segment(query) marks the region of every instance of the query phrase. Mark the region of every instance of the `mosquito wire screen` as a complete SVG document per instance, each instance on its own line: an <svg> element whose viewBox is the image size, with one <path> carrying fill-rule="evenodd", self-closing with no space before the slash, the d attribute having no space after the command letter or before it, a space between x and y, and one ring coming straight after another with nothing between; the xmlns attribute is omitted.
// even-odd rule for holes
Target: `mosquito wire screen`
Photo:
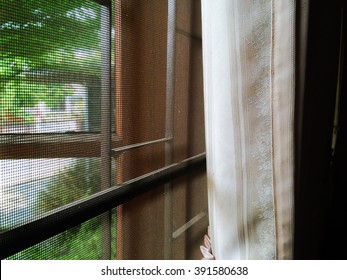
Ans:
<svg viewBox="0 0 347 280"><path fill-rule="evenodd" d="M10 1L0 0L0 173L0 226L3 233L40 217L50 211L94 194L110 186L118 187L130 180L205 151L204 137L200 8L198 0L183 1L167 0L113 0L111 18L106 7L99 4L107 1L76 0L70 1L57 0L43 1L36 0ZM203 173L176 180L123 204L116 208L11 256L12 259L173 259L200 258L199 247L207 228L207 212L206 181ZM110 101L106 98L111 93Z"/></svg>
<svg viewBox="0 0 347 280"><path fill-rule="evenodd" d="M202 74L201 37L199 29L201 25L199 20L200 10L199 1L153 0L149 1L119 0L121 13L114 16L122 23L116 26L120 27L118 40L120 44L116 54L116 79L118 104L122 104L122 111L118 110L117 127L120 132L124 144L147 143L148 145L122 153L117 159L116 180L120 183L198 154L204 152L204 130ZM207 229L207 212L206 185L203 174L195 174L176 180L123 204L118 210L117 231L117 259L199 259L199 245L203 243L203 237ZM161 139L160 143L149 145L148 142Z"/></svg>
<svg viewBox="0 0 347 280"><path fill-rule="evenodd" d="M2 233L36 219L50 211L100 191L102 173L100 171L100 133L102 129L102 113L104 109L101 104L102 95L109 94L110 56L111 49L109 45L111 30L109 9L92 0L55 1L25 0L0 0L0 229ZM23 259L101 259L102 229L100 218L93 219L11 257Z"/></svg>

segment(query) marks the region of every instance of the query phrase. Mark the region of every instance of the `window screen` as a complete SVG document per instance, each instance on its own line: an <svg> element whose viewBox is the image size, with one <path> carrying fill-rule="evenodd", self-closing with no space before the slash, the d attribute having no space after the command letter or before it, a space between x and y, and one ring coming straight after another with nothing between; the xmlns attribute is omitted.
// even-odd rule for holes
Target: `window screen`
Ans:
<svg viewBox="0 0 347 280"><path fill-rule="evenodd" d="M73 1L1 1L1 12L0 25L1 37L0 46L1 70L0 74L1 82L0 111L1 133L47 133L93 131L100 131L100 104L102 72L102 53L108 51L103 48L103 37L109 34L107 19L101 18L102 6L91 0L75 0Z"/></svg>
<svg viewBox="0 0 347 280"><path fill-rule="evenodd" d="M39 243L9 257L8 260L86 260L98 260L103 259L104 252L103 239L103 233L102 216L98 216L81 224L54 236L44 241ZM116 252L116 231L112 231L112 241L110 245L111 252ZM115 228L115 215L113 215L111 227Z"/></svg>
<svg viewBox="0 0 347 280"><path fill-rule="evenodd" d="M107 1L78 0L68 1L23 1L0 1L0 56L1 61L0 82L0 193L0 227L2 233L11 232L46 218L52 218L56 212L71 206L81 206L83 199L97 199L109 188L118 190L130 181L135 181L142 176L205 151L203 109L200 1L150 0L112 0L112 14ZM200 258L199 247L207 228L207 200L205 175L200 172L171 182L125 203L101 215L86 218L81 223L8 257L14 259L170 259Z"/></svg>
<svg viewBox="0 0 347 280"><path fill-rule="evenodd" d="M121 60L121 69L116 72L116 84L121 86L117 96L118 104L123 104L121 117L117 119L118 130L123 131L122 140L126 145L162 140L162 142L126 151L119 156L117 162L117 181L123 182L170 164L175 163L205 151L204 140L203 92L202 73L202 49L199 1L153 0L149 1L123 0L121 4L121 14L114 16L119 23L114 28L121 27L119 41L121 46L116 54L117 69ZM199 259L199 248L207 229L207 198L204 173L180 178L154 190L123 204L119 209L122 219L118 220L117 235L117 257L124 259Z"/></svg>
<svg viewBox="0 0 347 280"><path fill-rule="evenodd" d="M110 111L101 100L110 99L111 81L111 19L109 8L91 0L55 1L0 1L0 231L4 232L34 220L51 211L97 192L101 190L102 176L109 176L100 171L103 160L100 156L100 135L103 131L102 112ZM100 248L103 238L101 232L104 228L100 222L100 218L96 218L18 254L13 258L36 259L54 258L61 259L73 259L83 255L87 258L102 258L98 248L93 255L89 253L91 247ZM88 246L77 248L78 244L89 244Z"/></svg>

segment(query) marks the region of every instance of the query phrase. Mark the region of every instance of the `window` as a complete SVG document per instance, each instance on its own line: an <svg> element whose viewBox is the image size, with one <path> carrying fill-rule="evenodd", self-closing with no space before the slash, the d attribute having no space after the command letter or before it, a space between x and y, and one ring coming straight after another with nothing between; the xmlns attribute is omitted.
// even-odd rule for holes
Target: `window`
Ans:
<svg viewBox="0 0 347 280"><path fill-rule="evenodd" d="M78 0L67 3L48 1L38 4L34 1L19 7L3 2L1 9L14 11L1 18L1 32L7 35L0 38L1 71L15 75L15 82L8 83L8 76L1 76L1 124L0 133L1 201L1 244L8 233L31 222L38 228L47 230L48 224L55 223L48 239L9 257L15 259L98 259L195 258L207 226L207 209L204 173L196 173L183 179L171 182L112 209L112 203L139 177L204 152L201 52L201 36L199 32L199 2L113 0L111 14L109 1ZM21 68L12 63L16 55L20 58ZM60 221L62 212L73 219ZM196 250L188 249L187 243L195 245Z"/></svg>
<svg viewBox="0 0 347 280"><path fill-rule="evenodd" d="M110 176L99 166L105 162L100 156L102 132L109 129L108 120L103 120L101 116L111 110L102 107L111 100L110 91L111 57L111 31L109 7L90 0L65 2L55 1L25 1L22 6L11 2L2 3L1 31L0 50L1 65L0 87L1 177L0 181L1 189L0 229L6 231L34 220L51 211L100 191L105 185L101 186L101 176ZM87 231L92 242L91 246L101 245L100 219L95 219L60 235L54 239L67 246L50 254L36 246L19 254L19 258L77 258L73 245L83 241ZM94 255L85 254L87 258L101 258L101 250L91 250L87 247L84 252L93 251Z"/></svg>

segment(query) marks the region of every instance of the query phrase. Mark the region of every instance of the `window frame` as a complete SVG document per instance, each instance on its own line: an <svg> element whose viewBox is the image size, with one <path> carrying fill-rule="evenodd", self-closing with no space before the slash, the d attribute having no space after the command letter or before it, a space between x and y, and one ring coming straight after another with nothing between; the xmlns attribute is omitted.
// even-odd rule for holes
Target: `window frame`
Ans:
<svg viewBox="0 0 347 280"><path fill-rule="evenodd" d="M99 203L97 207L85 210L93 217L106 210L105 218L106 236L111 228L107 224L110 219L109 209L119 205L116 210L117 216L117 237L117 259L122 259L122 234L126 235L128 228L122 233L122 203L127 202L133 197L139 196L143 191L148 192L154 188L172 180L180 175L187 174L198 169L206 169L206 157L204 153L176 164L171 164L183 158L176 154L172 155L173 144L173 123L170 130L166 125L165 138L124 146L123 135L123 123L125 116L123 116L122 91L122 77L118 80L114 73L109 73L116 79L115 92L110 91L110 96L115 93L115 113L116 117L115 132L104 130L99 133L74 133L48 134L41 138L39 144L34 137L38 134L16 137L19 135L10 135L0 136L0 156L15 156L18 150L26 151L27 155L33 158L31 153L35 148L35 157L78 157L101 156L103 148L103 156L110 160L112 156L120 167L115 171L121 175L116 177L116 185L107 189L108 183L104 184L105 190L86 198L57 209L46 215L52 217L56 217L60 222L56 224L52 230L58 229L57 233L89 219L89 216L77 209L84 205L95 205L92 203ZM121 173L123 172L122 153L131 149L135 149L148 145L152 145L165 142L166 148L165 159L167 167L123 183ZM173 240L179 236L196 222L205 217L207 213L199 214L174 232L172 226L172 196L170 182L167 187L166 212L166 226L165 235L166 241L165 258L171 258ZM167 69L167 75L174 75L167 81L166 96L170 94L175 95L175 73L174 65L177 65L175 53L169 53L169 46L167 46L167 59L171 59L171 69ZM171 96L167 98L166 109L166 122L182 122L182 118L189 115L185 112L178 121L173 111L177 100ZM114 40L118 46L115 56L116 61L115 72L122 73L122 26L119 26L119 34ZM44 220L37 220L33 224L29 223L12 232L6 232L10 235L16 233L17 237L32 228L44 226ZM171 43L175 44L177 28L173 23L170 31L173 37ZM1 154L1 145L7 145L7 149L11 148L13 153ZM117 20L118 15L120 23L122 21L122 11L111 15ZM78 215L69 218L61 216L63 212ZM121 9L121 0L114 0L115 7ZM39 241L36 240L34 244L54 235L51 231L47 236ZM176 147L182 139L180 135L175 141ZM110 241L108 236L103 247L112 247L107 245ZM112 110L109 106L105 98L104 106ZM139 186L143 190L138 193L135 186ZM110 258L106 248L104 258ZM176 9L171 16L176 20ZM50 226L46 224L46 230L50 231ZM171 4L177 2L174 0L168 0ZM99 3L111 2L94 0ZM64 152L59 151L60 147L64 147ZM182 171L175 173L176 168ZM1 142L3 138L8 143ZM85 152L79 152L82 147ZM146 182L142 187L140 182ZM175 46L171 49L175 52ZM184 156L189 157L188 152ZM4 236L0 235L0 241Z"/></svg>

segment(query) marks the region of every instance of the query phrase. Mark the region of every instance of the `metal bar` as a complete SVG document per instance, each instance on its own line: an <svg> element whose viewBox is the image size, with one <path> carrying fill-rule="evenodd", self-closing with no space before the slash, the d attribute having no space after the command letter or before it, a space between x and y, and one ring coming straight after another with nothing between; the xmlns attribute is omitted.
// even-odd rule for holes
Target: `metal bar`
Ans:
<svg viewBox="0 0 347 280"><path fill-rule="evenodd" d="M65 143L88 142L101 142L101 134L97 132L67 132L63 133L53 133L45 134L47 133L24 134L6 134L0 135L0 145L23 144L23 145L32 143L36 144L57 143ZM120 141L118 134L113 133L111 137L113 142Z"/></svg>
<svg viewBox="0 0 347 280"><path fill-rule="evenodd" d="M60 73L50 72L52 73L42 72L37 72L35 73L26 73L24 78L22 78L26 81L33 83L79 83L81 84L89 82L98 83L100 82L100 78L96 75L91 74L87 73L82 74L78 73L70 73L68 72L64 73L58 72Z"/></svg>
<svg viewBox="0 0 347 280"><path fill-rule="evenodd" d="M111 148L111 72L111 12L110 7L101 6L101 42L100 40L101 48L101 122L101 152L100 156L101 160L100 172L101 178L101 191L111 187L111 159L109 152ZM102 214L101 225L102 223L102 259L111 259L111 211Z"/></svg>
<svg viewBox="0 0 347 280"><path fill-rule="evenodd" d="M106 189L88 197L47 213L38 219L0 234L0 259L3 259L45 240L70 228L80 224L109 210L153 189L177 178L178 177L199 169L206 171L206 154L204 153L175 164L163 168L127 182L120 186L116 186Z"/></svg>
<svg viewBox="0 0 347 280"><path fill-rule="evenodd" d="M168 5L167 37L167 62L166 85L166 112L165 137L172 140L165 143L165 164L168 165L173 162L173 140L174 118L174 99L175 73L175 39L176 17L176 0L168 0ZM164 212L164 259L172 259L172 230L173 232L172 204L173 196L171 183L168 183L165 187Z"/></svg>
<svg viewBox="0 0 347 280"><path fill-rule="evenodd" d="M114 57L115 61L114 72L113 74L115 79L115 109L116 131L120 138L124 139L124 133L123 124L124 120L123 107L123 90L122 86L123 70L123 50L122 46L123 32L122 5L122 0L113 0L113 6L114 16L113 14L114 26ZM115 240L116 244L116 253L115 258L119 260L123 259L123 236L123 206L119 205L116 209L116 230L117 232ZM116 165L115 172L115 184L119 185L124 182L124 155L121 154L115 158ZM112 156L112 150L111 153Z"/></svg>
<svg viewBox="0 0 347 280"><path fill-rule="evenodd" d="M172 238L175 239L177 238L181 235L192 226L198 222L202 219L208 215L205 212L201 212L186 223L174 232L173 231Z"/></svg>
<svg viewBox="0 0 347 280"><path fill-rule="evenodd" d="M111 150L111 154L113 157L120 156L118 155L124 152L149 145L152 145L161 143L166 142L172 140L169 138L163 138L161 139L150 141L134 144L125 146L119 148L115 148Z"/></svg>

